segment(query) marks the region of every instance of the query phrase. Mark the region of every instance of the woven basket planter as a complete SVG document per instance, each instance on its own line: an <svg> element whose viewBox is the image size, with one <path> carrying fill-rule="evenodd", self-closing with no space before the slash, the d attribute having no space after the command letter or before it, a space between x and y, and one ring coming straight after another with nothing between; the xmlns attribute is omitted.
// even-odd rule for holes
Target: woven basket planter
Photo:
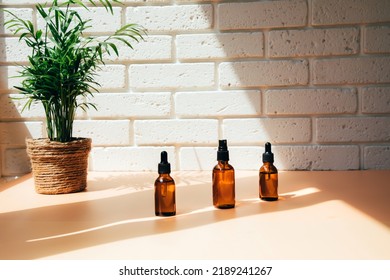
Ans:
<svg viewBox="0 0 390 280"><path fill-rule="evenodd" d="M42 194L62 194L82 191L86 188L87 184L88 157L91 147L91 139L87 138L75 138L73 141L64 143L48 140L50 139L26 139L27 148L27 152L30 158L35 185L36 192Z"/></svg>

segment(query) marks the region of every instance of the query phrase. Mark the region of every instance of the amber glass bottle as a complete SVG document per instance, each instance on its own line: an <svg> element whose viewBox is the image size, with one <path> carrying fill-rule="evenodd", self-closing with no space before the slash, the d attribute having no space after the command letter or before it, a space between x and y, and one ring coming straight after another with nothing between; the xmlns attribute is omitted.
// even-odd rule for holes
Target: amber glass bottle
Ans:
<svg viewBox="0 0 390 280"><path fill-rule="evenodd" d="M168 162L168 156L166 150L161 153L161 161L158 166L158 170L159 176L156 180L154 185L155 187L155 212L156 216L172 216L176 214L175 189L175 183L173 179L170 175L171 170L170 165Z"/></svg>
<svg viewBox="0 0 390 280"><path fill-rule="evenodd" d="M271 145L268 141L265 145L265 153L263 153L263 164L260 169L259 174L259 196L262 200L269 201L273 201L278 200L278 173L277 169L273 164L274 160L274 156L271 150Z"/></svg>
<svg viewBox="0 0 390 280"><path fill-rule="evenodd" d="M235 172L233 167L228 163L229 159L229 153L227 147L227 140L220 140L217 155L217 159L218 163L214 168L212 173L213 195L213 205L218 208L222 209L235 208Z"/></svg>

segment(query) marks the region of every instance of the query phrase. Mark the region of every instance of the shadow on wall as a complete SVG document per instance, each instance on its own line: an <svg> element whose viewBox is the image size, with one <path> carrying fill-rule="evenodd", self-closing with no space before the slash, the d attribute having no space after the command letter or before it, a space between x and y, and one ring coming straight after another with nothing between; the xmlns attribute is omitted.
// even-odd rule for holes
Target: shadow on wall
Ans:
<svg viewBox="0 0 390 280"><path fill-rule="evenodd" d="M1 141L2 137L0 133L0 183L3 172L2 167L3 169L3 156L2 139ZM0 10L0 34L3 34L4 32L4 15L3 11ZM3 74L1 70L0 71L0 89L4 88L6 76ZM2 37L0 37L0 46L4 46L4 38ZM0 115L2 111L2 103L1 96L3 95L0 95ZM1 134L2 125L2 121L0 117L0 132ZM3 2L0 0L0 4ZM1 64L0 66L1 68Z"/></svg>
<svg viewBox="0 0 390 280"><path fill-rule="evenodd" d="M207 50L197 58L186 57L185 45L193 46L184 33L177 38L184 47L179 54L181 62L185 64L195 62L212 61L207 66L212 65L203 72L193 72L193 75L211 74L205 79L214 81L206 87L213 89L206 92L201 85L199 91L191 93L187 91L188 85L178 86L177 91L183 90L184 92L176 94L176 100L180 106L175 107L178 118L212 118L216 121L227 116L237 116L228 120L220 121L219 126L223 126L223 132L217 127L214 133L218 136L211 145L217 144L218 138L232 138L231 143L238 146L241 140L237 140L235 127L245 128L240 125L240 117L251 118L254 123L261 114L261 91L250 83L267 72L256 73L256 71L251 71L250 82L243 82L247 86L241 87L239 79L248 79L246 72L240 73L236 68L240 69L241 64L224 63L223 60L242 60L262 58L264 54L262 33L257 32L248 36L244 33L212 35L208 34L198 34L198 39L206 42L210 41L215 51L209 55ZM42 119L44 114L38 105L29 110L22 112L24 100L12 100L8 97L19 97L12 85L20 84L21 79L8 79L17 73L16 63L26 63L25 59L20 61L25 55L25 50L12 50L12 42L18 39L3 29L4 15L1 11L1 37L3 49L0 53L1 89L0 102L0 119L3 123L0 127L0 137L1 151L3 162L3 175L7 176L23 174L29 172L30 165L24 149L24 142L26 137L33 138L42 137L43 133ZM255 133L255 136L248 136L254 139L255 144L262 144L269 140L266 127ZM213 25L212 13L210 9L204 11L207 24ZM253 161L260 162L262 148L255 148L257 157ZM217 72L214 68L214 63L225 72L217 77ZM215 105L210 107L205 106L204 98ZM190 76L188 82L199 79ZM232 82L224 77L232 77L236 82ZM186 110L186 106L191 106L193 110ZM198 90L198 84L193 89ZM238 149L236 155L242 152ZM213 153L212 160L214 162L215 157ZM203 100L198 96L204 96ZM203 156L201 153L195 156ZM250 164L244 165L243 169ZM267 128L273 129L271 125ZM196 12L201 12L201 8ZM197 167L199 170L200 162ZM11 80L13 84L9 84Z"/></svg>
<svg viewBox="0 0 390 280"><path fill-rule="evenodd" d="M17 63L21 63L21 56L15 55L18 50L13 49L12 44L7 44L13 41L19 39L12 37L12 34L4 28L4 20L6 20L6 14L1 9L0 11L0 107L0 175L5 176L16 176L30 172L30 164L25 149L25 139L33 137L42 137L42 122L36 120L43 115L38 113L39 109L33 106L31 112L21 113L22 109L25 104L23 100L18 100L20 97L12 86L20 84L20 78L11 78L17 75ZM27 123L23 119L28 119Z"/></svg>
<svg viewBox="0 0 390 280"><path fill-rule="evenodd" d="M136 139L133 148L168 145L173 149L180 149L180 154L194 164L187 169L210 169L204 162L215 162L215 148L218 138L228 139L233 167L240 169L256 169L260 168L264 142L274 143L278 169L300 170L359 169L362 140L356 140L357 145L341 138L335 133L335 140L323 140L318 144L315 131L319 126L313 123L324 116L357 114L358 91L343 85L336 89L319 85L315 90L311 87L309 73L309 57L329 57L334 54L328 49L328 37L342 35L336 48L336 56L357 55L360 39L356 28L331 28L327 30L297 30L307 26L308 1L257 1L221 3L217 2L195 5L190 4L173 6L170 2L160 6L127 6L126 16L150 29L149 40L155 42L169 41L168 37L175 37L176 51L174 58L139 57L129 66L131 88L136 93L147 91L154 92L162 90L174 92L175 118L183 120L194 120L205 125L215 140L210 141L203 130L193 135L191 141L183 141L181 135L173 135L178 142L161 143L161 139L170 138L177 122L173 122L172 129L160 129L152 141L148 142L158 126L148 121L152 118L140 116L146 139L137 143L137 117L123 117L135 127L127 134ZM7 82L8 72L16 70L9 59L0 64L2 89L0 119L10 123L27 119L26 126L15 139L18 144L14 147L22 149L25 136L32 137L42 134L42 130L38 133L43 114L38 109L20 114L22 103L6 101L6 93L12 92ZM282 48L293 36L315 39L302 42L303 54L295 53ZM322 126L326 128L334 120L323 118ZM114 118L108 113L102 116L97 115L96 119ZM171 116L158 116L166 125ZM148 111L151 102L147 103L140 111ZM4 163L5 146L9 144L1 142ZM115 102L105 102L111 111ZM165 44L160 44L155 55L164 48ZM1 37L2 43L15 38ZM184 131L188 134L192 133L188 124ZM151 8L157 16L149 16ZM269 44L271 36L277 43ZM352 123L351 130L357 131L361 127L354 128ZM114 144L123 149L125 144ZM197 26L201 26L199 32L195 35ZM296 98L302 101L298 108ZM339 107L340 99L346 105ZM244 18L240 13L251 15ZM109 161L101 160L103 166ZM3 50L3 60L7 52ZM181 162L180 168L186 169ZM318 40L324 36L327 40ZM101 146L110 146L104 142ZM125 143L132 142L126 138ZM295 33L302 31L310 33Z"/></svg>

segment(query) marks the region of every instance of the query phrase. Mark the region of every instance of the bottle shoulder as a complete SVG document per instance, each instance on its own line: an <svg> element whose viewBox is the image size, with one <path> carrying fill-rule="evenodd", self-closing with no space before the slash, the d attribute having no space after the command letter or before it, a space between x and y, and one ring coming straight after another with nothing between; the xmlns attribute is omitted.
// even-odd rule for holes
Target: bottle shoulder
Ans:
<svg viewBox="0 0 390 280"><path fill-rule="evenodd" d="M267 162L263 164L260 169L260 172L265 173L278 173L278 171L276 167L271 163L267 163Z"/></svg>
<svg viewBox="0 0 390 280"><path fill-rule="evenodd" d="M228 163L228 161L218 161L218 163L214 166L213 170L217 171L218 170L229 170L234 171L234 170L233 166Z"/></svg>
<svg viewBox="0 0 390 280"><path fill-rule="evenodd" d="M159 174L158 179L157 177L156 182L166 183L170 183L169 182L174 184L174 179L169 175L171 174L167 174L163 173L165 174Z"/></svg>

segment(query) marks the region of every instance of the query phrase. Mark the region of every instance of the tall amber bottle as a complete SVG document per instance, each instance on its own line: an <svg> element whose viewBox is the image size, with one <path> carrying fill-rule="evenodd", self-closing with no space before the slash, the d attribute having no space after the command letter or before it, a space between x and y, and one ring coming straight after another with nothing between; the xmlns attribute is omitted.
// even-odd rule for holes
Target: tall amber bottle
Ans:
<svg viewBox="0 0 390 280"><path fill-rule="evenodd" d="M176 214L175 189L175 183L173 179L170 175L171 169L170 164L168 161L168 155L166 151L162 151L161 154L161 161L158 166L158 170L159 176L156 180L154 185L155 187L155 212L156 216L172 216Z"/></svg>
<svg viewBox="0 0 390 280"><path fill-rule="evenodd" d="M214 168L212 173L213 193L213 205L217 208L223 209L234 208L235 206L235 172L233 167L228 163L229 159L229 152L227 148L227 140L219 140L219 145L217 153L217 159L218 163Z"/></svg>
<svg viewBox="0 0 390 280"><path fill-rule="evenodd" d="M269 201L273 201L278 200L278 172L277 168L273 165L274 159L274 155L271 150L271 145L268 141L265 145L265 153L263 153L263 164L260 169L259 174L259 196L262 200Z"/></svg>

